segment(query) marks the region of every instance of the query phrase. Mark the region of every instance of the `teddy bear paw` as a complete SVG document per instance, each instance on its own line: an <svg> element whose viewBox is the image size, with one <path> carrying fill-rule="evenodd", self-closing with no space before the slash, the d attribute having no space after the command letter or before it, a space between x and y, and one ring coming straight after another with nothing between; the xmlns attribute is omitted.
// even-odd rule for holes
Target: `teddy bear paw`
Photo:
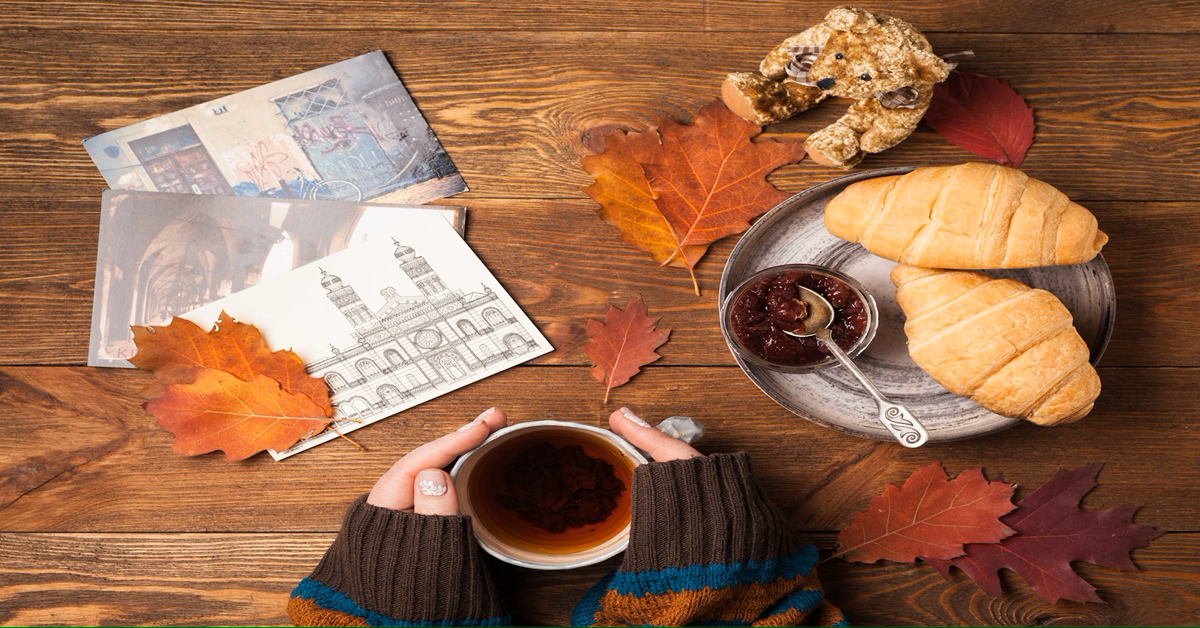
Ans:
<svg viewBox="0 0 1200 628"><path fill-rule="evenodd" d="M857 134L850 128L844 125L834 124L809 136L805 142L805 149L812 160L816 163L830 167L848 169L859 163L863 159L864 155L860 148Z"/></svg>
<svg viewBox="0 0 1200 628"><path fill-rule="evenodd" d="M760 74L746 72L730 73L722 85L721 94L722 100L730 110L744 119L762 125L780 122L812 106L824 97L819 89L804 86L788 81L775 81Z"/></svg>

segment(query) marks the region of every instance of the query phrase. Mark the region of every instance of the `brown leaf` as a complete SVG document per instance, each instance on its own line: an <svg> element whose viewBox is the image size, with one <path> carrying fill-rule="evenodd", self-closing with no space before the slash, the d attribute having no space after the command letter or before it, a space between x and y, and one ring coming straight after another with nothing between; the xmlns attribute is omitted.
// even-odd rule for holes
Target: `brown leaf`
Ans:
<svg viewBox="0 0 1200 628"><path fill-rule="evenodd" d="M604 323L594 320L588 320L587 332L591 339L590 343L584 345L584 350L596 365L591 368L592 375L606 387L605 404L612 388L625 384L634 375L640 371L640 367L655 361L661 357L655 350L666 342L671 329L655 330L659 318L648 317L646 304L639 298L627 304L625 311L610 305Z"/></svg>
<svg viewBox="0 0 1200 628"><path fill-rule="evenodd" d="M129 360L139 368L155 372L161 386L192 382L196 367L222 370L244 381L252 381L261 375L276 380L286 392L306 395L323 410L323 416L332 417L332 408L325 382L308 374L301 359L291 350L270 351L255 325L238 322L223 311L214 329L207 331L187 319L174 317L169 325L161 327L132 326L137 353ZM156 390L153 395L163 394L161 390Z"/></svg>
<svg viewBox="0 0 1200 628"><path fill-rule="evenodd" d="M761 132L761 127L733 114L720 100L702 107L693 125L687 126L665 119L660 129L662 147L659 155L645 166L653 188L659 195L657 204L676 232L682 236L681 245L702 245L748 229L748 219L761 215L791 195L776 188L765 179L767 175L782 165L800 161L805 155L802 143L771 140L753 143L752 138Z"/></svg>
<svg viewBox="0 0 1200 628"><path fill-rule="evenodd" d="M718 99L702 108L691 126L662 118L659 129L627 135L619 130L605 137L605 151L583 159L583 167L597 182L582 189L601 205L598 215L621 230L626 241L646 251L662 264L683 265L691 271L713 241L749 228L748 220L762 214L790 196L765 180L768 174L783 164L800 161L805 153L801 142L751 141L762 129L732 113Z"/></svg>
<svg viewBox="0 0 1200 628"><path fill-rule="evenodd" d="M875 562L879 560L912 563L919 557L953 558L964 554L963 545L967 543L992 543L1014 533L999 518L1015 508L1011 501L1013 487L998 480L990 482L983 476L981 469L968 469L951 481L938 461L913 472L901 487L889 484L883 494L873 498L867 511L855 515L849 526L839 533L837 554L851 562Z"/></svg>
<svg viewBox="0 0 1200 628"><path fill-rule="evenodd" d="M267 449L283 450L305 437L325 428L331 422L308 396L284 391L278 382L268 376L260 375L248 382L219 369L196 367L193 383L167 384L165 395L147 402L146 407L158 420L159 426L175 434L173 449L176 453L190 456L223 449L229 462L241 460Z"/></svg>
<svg viewBox="0 0 1200 628"><path fill-rule="evenodd" d="M986 591L997 597L1003 596L998 571L1009 568L1030 583L1035 591L1052 605L1061 599L1083 602L1103 602L1090 584L1072 570L1071 561L1084 561L1117 570L1137 570L1128 553L1164 533L1152 527L1132 523L1132 517L1137 507L1118 507L1096 512L1083 511L1078 507L1081 498L1096 485L1095 479L1102 465L1093 463L1070 471L1059 470L1044 484L1017 504L1017 509L1000 519L1018 533L997 543L966 545L966 555L950 560L925 559L948 579L951 566L959 567Z"/></svg>
<svg viewBox="0 0 1200 628"><path fill-rule="evenodd" d="M657 195L651 188L642 165L650 160L659 149L656 130L628 134L619 130L604 137L604 152L582 158L583 168L597 179L595 183L581 189L600 204L597 214L603 219L621 230L623 240L650 253L653 259L661 264L691 268L707 250L707 245L683 246L684 256L677 255L681 242L655 203Z"/></svg>

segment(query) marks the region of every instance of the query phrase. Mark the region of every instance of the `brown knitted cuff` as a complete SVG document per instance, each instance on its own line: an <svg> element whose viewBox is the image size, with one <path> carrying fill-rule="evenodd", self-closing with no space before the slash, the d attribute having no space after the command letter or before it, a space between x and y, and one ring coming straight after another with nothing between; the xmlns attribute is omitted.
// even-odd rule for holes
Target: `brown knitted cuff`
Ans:
<svg viewBox="0 0 1200 628"><path fill-rule="evenodd" d="M403 622L442 622L467 619L484 620L505 614L483 563L480 549L474 541L470 517L459 515L447 516L423 515L377 507L365 503L367 495L363 495L354 501L346 513L340 533L310 577L344 594L363 608Z"/></svg>
<svg viewBox="0 0 1200 628"><path fill-rule="evenodd" d="M698 564L762 561L798 551L802 546L787 529L782 515L754 479L749 454L743 452L734 454L720 454L666 462L654 462L636 468L633 479L631 539L621 569L629 573Z"/></svg>

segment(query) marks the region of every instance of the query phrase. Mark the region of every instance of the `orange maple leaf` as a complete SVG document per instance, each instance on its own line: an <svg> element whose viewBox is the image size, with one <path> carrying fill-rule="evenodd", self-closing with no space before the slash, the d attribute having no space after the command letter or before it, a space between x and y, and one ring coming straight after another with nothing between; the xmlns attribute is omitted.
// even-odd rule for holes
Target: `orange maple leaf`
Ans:
<svg viewBox="0 0 1200 628"><path fill-rule="evenodd" d="M597 380L606 385L605 403L607 403L611 389L627 383L631 377L640 371L640 367L655 361L661 357L655 350L666 342L671 329L654 329L659 319L647 316L647 308L642 299L638 298L628 304L624 311L611 304L603 323L593 319L588 321L586 330L592 341L584 346L585 352L596 364L589 370Z"/></svg>
<svg viewBox="0 0 1200 628"><path fill-rule="evenodd" d="M169 325L160 327L132 326L133 338L138 352L129 361L139 368L155 372L161 385L193 382L196 367L219 369L249 383L262 374L277 381L285 392L305 395L320 407L325 418L333 415L326 382L308 374L302 360L291 350L270 351L256 326L239 322L222 312L213 330L207 331L187 319L174 317Z"/></svg>
<svg viewBox="0 0 1200 628"><path fill-rule="evenodd" d="M700 294L693 269L711 242L749 228L749 219L759 216L790 196L771 185L765 177L783 164L798 162L806 155L801 142L752 141L762 128L734 114L719 99L704 106L691 126L662 118L658 130L628 134L618 131L605 137L605 151L582 159L584 169L595 177L596 183L581 189L601 205L598 215L621 230L626 241L650 253L659 264L682 265L690 270L696 294Z"/></svg>
<svg viewBox="0 0 1200 628"><path fill-rule="evenodd" d="M290 393L282 389L278 381L261 374L250 381L244 381L225 371L211 368L195 367L193 382L167 385L165 395L147 402L146 409L156 417L159 426L175 434L173 452L185 455L197 455L221 449L230 462L244 459L266 449L283 450L303 438L325 428L331 422L307 395Z"/></svg>
<svg viewBox="0 0 1200 628"><path fill-rule="evenodd" d="M839 533L837 553L849 562L875 562L879 560L912 563L918 558L949 559L964 555L964 543L993 543L1015 533L999 519L1015 508L1011 500L1015 488L999 480L989 482L978 468L966 470L951 481L938 461L915 470L901 487L889 484L884 492L871 500L868 510L855 515L848 526Z"/></svg>

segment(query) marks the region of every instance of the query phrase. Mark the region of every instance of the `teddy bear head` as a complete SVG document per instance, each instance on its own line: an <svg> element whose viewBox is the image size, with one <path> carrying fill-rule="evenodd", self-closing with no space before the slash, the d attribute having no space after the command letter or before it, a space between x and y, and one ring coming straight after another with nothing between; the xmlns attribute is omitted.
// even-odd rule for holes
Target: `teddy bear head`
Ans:
<svg viewBox="0 0 1200 628"><path fill-rule="evenodd" d="M920 32L902 20L849 7L836 7L824 19L831 32L808 69L808 84L814 84L831 95L859 100L908 87L932 85L948 77L947 63L932 53L932 47Z"/></svg>

